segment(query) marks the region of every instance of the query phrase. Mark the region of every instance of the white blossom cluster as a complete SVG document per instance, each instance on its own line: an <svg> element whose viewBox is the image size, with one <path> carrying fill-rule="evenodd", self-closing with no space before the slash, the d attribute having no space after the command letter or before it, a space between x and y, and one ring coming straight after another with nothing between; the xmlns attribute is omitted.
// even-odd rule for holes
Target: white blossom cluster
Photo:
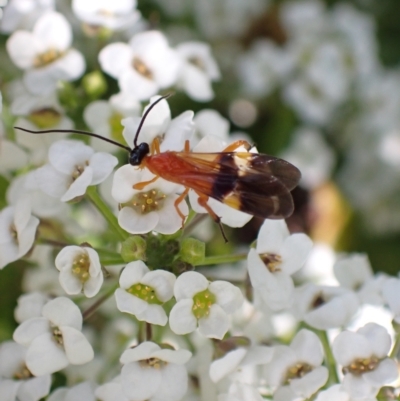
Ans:
<svg viewBox="0 0 400 401"><path fill-rule="evenodd" d="M240 119L234 109L240 104L250 113L259 99L279 90L286 105L294 111L301 122L283 156L302 171L301 185L313 193L330 179L336 158L320 132L329 127L339 126L344 129L337 146L348 146L348 156L338 174L368 180L362 192L357 192L358 186L342 183L361 211L368 213L397 190L390 184L399 178L398 77L378 65L373 18L341 3L328 10L318 0L284 1L279 16L287 37L281 46L266 38L254 41L248 49L240 51L231 44L245 33L247 24L270 10L269 2L252 0L240 3L233 0L154 2L171 19L191 14L199 30L215 48L183 29L154 29L153 17L144 18L135 0L92 1L10 0L4 9L0 30L6 37L4 53L13 67L2 81L0 149L0 282L11 274L19 275L20 295L15 297L15 328L0 329L0 386L0 401L267 401L374 401L400 398L399 371L400 278L373 271L365 253L341 254L281 220L266 220L259 225L256 240L247 248L223 243L223 236L202 218L212 210L224 226L240 229L254 217L210 197L205 205L202 193L155 175L144 166L120 165L122 158L115 141L128 150L140 143L149 143L152 152L222 153L235 139L250 141L245 132L230 132L230 122L214 109L186 110L173 118L173 108L163 96L169 88L177 91L177 102L212 102L219 82L226 79L219 66L239 78L238 101L230 103L231 120ZM350 97L364 110L351 121L335 121ZM392 208L378 211L371 225L379 228L390 219ZM91 130L108 141L68 134L72 129ZM34 135L19 129L59 132ZM390 181L380 180L380 169L384 169ZM364 155L367 141L373 154ZM239 147L234 152L248 152Z"/></svg>

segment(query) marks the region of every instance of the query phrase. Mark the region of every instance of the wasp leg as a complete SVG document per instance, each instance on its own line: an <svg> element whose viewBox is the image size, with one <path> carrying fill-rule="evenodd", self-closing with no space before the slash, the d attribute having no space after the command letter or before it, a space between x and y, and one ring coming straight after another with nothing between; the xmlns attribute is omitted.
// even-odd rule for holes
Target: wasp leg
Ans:
<svg viewBox="0 0 400 401"><path fill-rule="evenodd" d="M195 193L199 196L198 201L199 205L205 208L207 212L212 218L219 226L222 235L226 243L228 240L226 236L221 222L221 218L216 214L208 204L207 202L209 198L209 197L201 193L197 192Z"/></svg>
<svg viewBox="0 0 400 401"><path fill-rule="evenodd" d="M140 190L144 189L144 187L151 183L155 182L159 177L160 176L155 176L154 178L148 181L145 181L137 183L133 185L133 189Z"/></svg>
<svg viewBox="0 0 400 401"><path fill-rule="evenodd" d="M190 151L190 144L189 140L186 140L185 143L184 151L185 153L189 153Z"/></svg>
<svg viewBox="0 0 400 401"><path fill-rule="evenodd" d="M184 200L188 193L189 192L189 188L186 188L182 194L175 200L174 205L175 208L179 216L181 217L182 221L182 227L183 229L184 225L186 217L181 211L179 208L179 204Z"/></svg>
<svg viewBox="0 0 400 401"><path fill-rule="evenodd" d="M161 153L160 148L160 143L158 138L156 138L152 141L151 146L151 154L159 154Z"/></svg>
<svg viewBox="0 0 400 401"><path fill-rule="evenodd" d="M234 151L238 148L242 146L244 146L247 151L249 151L253 146L248 142L244 140L238 140L234 142L226 147L223 151L224 152L230 152Z"/></svg>

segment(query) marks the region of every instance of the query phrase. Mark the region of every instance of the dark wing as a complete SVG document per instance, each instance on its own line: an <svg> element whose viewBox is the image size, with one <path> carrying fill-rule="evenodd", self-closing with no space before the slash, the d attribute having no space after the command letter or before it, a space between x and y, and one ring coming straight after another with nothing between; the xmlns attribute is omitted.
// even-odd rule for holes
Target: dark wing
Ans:
<svg viewBox="0 0 400 401"><path fill-rule="evenodd" d="M218 200L238 210L264 218L284 218L290 216L293 211L293 201L290 192L299 182L301 174L297 168L284 160L267 155L245 152L224 152L220 153L179 153L175 154L191 166L184 172L180 173L182 183L198 192Z"/></svg>

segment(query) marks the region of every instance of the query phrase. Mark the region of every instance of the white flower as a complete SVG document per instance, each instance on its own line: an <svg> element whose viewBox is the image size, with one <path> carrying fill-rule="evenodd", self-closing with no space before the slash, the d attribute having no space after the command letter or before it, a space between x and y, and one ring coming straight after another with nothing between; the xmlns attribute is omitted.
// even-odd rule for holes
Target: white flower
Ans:
<svg viewBox="0 0 400 401"><path fill-rule="evenodd" d="M191 353L186 350L161 349L157 344L150 342L144 342L136 347L125 351L121 356L120 361L123 365L121 372L121 382L123 391L130 401L140 401L144 400L153 401L178 401L184 396L187 390L188 382L188 378L186 369L183 365L191 358Z"/></svg>
<svg viewBox="0 0 400 401"><path fill-rule="evenodd" d="M168 319L162 305L173 297L173 289L176 279L174 274L163 270L158 270L150 271L146 265L141 261L135 261L128 263L122 272L119 279L120 288L116 290L115 295L118 309L123 312L131 313L140 321L145 321L149 323L163 326L166 325Z"/></svg>
<svg viewBox="0 0 400 401"><path fill-rule="evenodd" d="M382 295L394 317L394 321L398 324L400 323L400 278L391 277L391 278L386 279L383 285L382 291Z"/></svg>
<svg viewBox="0 0 400 401"><path fill-rule="evenodd" d="M55 266L60 271L59 280L62 287L68 295L74 295L83 292L86 297L93 297L98 293L102 285L104 279L99 257L96 251L90 247L80 246L66 246L58 254L55 260Z"/></svg>
<svg viewBox="0 0 400 401"><path fill-rule="evenodd" d="M254 386L238 382L236 382L231 385L229 389L229 393L225 394L218 394L218 401L264 401L265 399L260 394L259 390Z"/></svg>
<svg viewBox="0 0 400 401"><path fill-rule="evenodd" d="M398 374L397 365L395 361L387 357L391 347L391 340L389 335L385 328L375 323L369 323L355 332L345 331L339 334L335 339L332 345L332 350L336 360L342 367L345 374L342 385L344 389L353 397L357 399L375 396L383 385L388 384L398 378Z"/></svg>
<svg viewBox="0 0 400 401"><path fill-rule="evenodd" d="M58 387L47 399L47 401L78 401L82 400L89 401L96 401L95 394L95 389L96 385L91 382L85 381L69 388L65 387Z"/></svg>
<svg viewBox="0 0 400 401"><path fill-rule="evenodd" d="M229 132L230 124L228 120L221 115L218 111L211 109L203 109L195 114L194 119L196 134L196 143L191 142L193 145L193 147L203 138L209 135L215 136L221 139L224 143L224 144L228 142L229 138Z"/></svg>
<svg viewBox="0 0 400 401"><path fill-rule="evenodd" d="M293 310L294 315L300 320L302 320L311 326L320 330L326 330L331 328L335 328L343 326L348 323L357 311L359 305L359 301L355 293L342 287L317 286L312 283L307 283L295 289L294 295Z"/></svg>
<svg viewBox="0 0 400 401"><path fill-rule="evenodd" d="M254 366L267 364L273 359L273 348L265 346L251 346L247 348L240 347L229 352L221 358L214 360L210 366L209 373L211 380L215 383L220 381L226 377L234 381L240 381L240 376L242 375L246 376L246 368L253 368Z"/></svg>
<svg viewBox="0 0 400 401"><path fill-rule="evenodd" d="M55 6L54 0L10 0L4 8L2 17L0 21L0 31L4 33L11 33L17 29L31 29L38 18L48 11L53 10Z"/></svg>
<svg viewBox="0 0 400 401"><path fill-rule="evenodd" d="M97 398L101 401L131 401L131 398L124 394L122 388L120 375L111 381L104 384L96 388L95 394Z"/></svg>
<svg viewBox="0 0 400 401"><path fill-rule="evenodd" d="M215 281L211 283L201 274L196 272L185 272L177 278L174 289L174 294L177 302L172 309L169 318L170 328L178 335L186 334L194 331L198 325L201 333L208 337L222 339L228 330L230 325L229 316L240 307L243 301L243 296L240 289L228 282L222 281Z"/></svg>
<svg viewBox="0 0 400 401"><path fill-rule="evenodd" d="M24 82L28 89L34 93L39 94L49 93L56 88L56 83L60 80L65 80L69 81L79 78L85 70L85 62L81 53L74 49L70 48L72 41L72 32L69 24L65 17L58 13L52 12L48 12L41 17L35 24L32 33L27 31L17 31L8 39L6 45L8 53L15 64L21 69L26 70L24 76Z"/></svg>
<svg viewBox="0 0 400 401"><path fill-rule="evenodd" d="M237 66L238 73L244 93L254 96L260 97L268 95L275 89L278 84L286 78L294 67L294 61L291 52L269 40L258 40L254 43L249 51L240 56Z"/></svg>
<svg viewBox="0 0 400 401"><path fill-rule="evenodd" d="M106 179L111 172L118 161L115 157L107 153L95 153L93 149L79 141L69 140L62 140L53 144L49 150L49 163L36 171L36 177L37 183L40 189L47 194L53 197L58 198L65 202L85 194L87 187L91 185L97 185Z"/></svg>
<svg viewBox="0 0 400 401"><path fill-rule="evenodd" d="M92 347L82 333L82 316L80 310L70 299L63 297L58 297L44 305L42 312L42 317L34 317L25 321L16 328L13 337L16 342L28 348L26 356L26 364L29 370L35 375L39 376L55 372L64 368L70 364L79 365L84 364L92 360L94 355Z"/></svg>
<svg viewBox="0 0 400 401"><path fill-rule="evenodd" d="M102 69L107 73L118 80L119 86L122 91L130 93L140 100L146 100L157 93L159 89L167 88L175 83L178 77L181 61L175 50L170 48L166 39L162 33L157 31L148 31L134 35L129 44L121 43L113 43L103 48L99 54L99 61Z"/></svg>
<svg viewBox="0 0 400 401"><path fill-rule="evenodd" d="M31 209L29 199L21 198L15 206L11 206L7 207L0 212L0 269L25 255L31 248L34 242L37 228L39 224L39 219L31 215Z"/></svg>
<svg viewBox="0 0 400 401"><path fill-rule="evenodd" d="M110 97L109 101L103 100L97 100L89 104L84 111L84 120L93 132L106 138L110 138L118 142L122 143L122 135L123 127L121 121L124 118L131 116L138 116L140 112L141 106L137 99L128 93L121 92ZM116 146L95 138L90 138L90 145L97 151L113 152L118 149ZM132 146L132 142L128 145Z"/></svg>
<svg viewBox="0 0 400 401"><path fill-rule="evenodd" d="M27 351L26 348L12 341L5 341L0 346L0 393L3 400L12 401L38 401L47 395L50 390L51 380L51 376L48 374L35 378L25 365L25 360Z"/></svg>
<svg viewBox="0 0 400 401"><path fill-rule="evenodd" d="M337 384L330 387L326 390L319 392L315 400L316 401L352 401L352 400L349 394L344 390L340 384ZM367 398L362 398L363 401L377 401L375 397L369 397Z"/></svg>
<svg viewBox="0 0 400 401"><path fill-rule="evenodd" d="M171 120L171 114L168 102L164 99L157 104L148 115L142 126L137 143L145 142L151 144L156 137L160 141L160 152L169 151L183 151L186 139L190 141L194 133L193 111L186 111ZM127 144L131 147L133 146L134 138L142 118L136 117L123 119L121 124L125 127L123 133L124 138ZM155 96L150 99L149 104L144 108L143 116L151 105L161 97Z"/></svg>
<svg viewBox="0 0 400 401"><path fill-rule="evenodd" d="M30 199L32 211L33 214L40 218L53 218L68 217L69 206L58 199L50 197L41 191L38 186L36 178L36 172L34 169L26 174L15 177L7 189L6 198L10 204L15 205L19 199L24 198Z"/></svg>
<svg viewBox="0 0 400 401"><path fill-rule="evenodd" d="M210 101L214 96L214 94L210 83L220 79L220 73L217 64L212 56L210 48L208 44L199 42L186 42L177 46L176 49L178 53L183 59L183 65L180 74L179 82L190 98L199 101Z"/></svg>
<svg viewBox="0 0 400 401"><path fill-rule="evenodd" d="M220 222L231 227L241 227L247 223L253 216L235 209L213 198L209 198L207 203L220 219ZM217 137L211 135L207 135L193 148L193 152L203 153L220 152L226 148L226 143L222 141ZM192 189L189 193L189 199L193 210L197 213L207 213L207 210L198 203L198 196Z"/></svg>
<svg viewBox="0 0 400 401"><path fill-rule="evenodd" d="M144 190L138 190L134 188L135 184L152 180L155 176L145 169L141 170L130 165L124 165L115 172L113 181L112 194L113 198L122 205L118 215L118 221L120 226L128 232L134 234L141 234L155 231L164 234L173 234L181 228L186 217L189 211L187 204L184 200L177 206L182 216L178 213L175 203L180 195L176 194L181 190L181 186L159 178L155 181L145 186Z"/></svg>
<svg viewBox="0 0 400 401"><path fill-rule="evenodd" d="M95 2L84 0L73 0L72 5L72 9L78 18L89 25L96 27L100 26L108 28L112 30L119 30L136 23L140 17L140 13L135 9L137 5L135 0L98 0Z"/></svg>
<svg viewBox="0 0 400 401"><path fill-rule="evenodd" d="M281 345L274 347L273 357L271 362L265 367L265 376L268 384L274 388L284 386L286 382L296 396L301 397L308 398L326 383L328 376L328 369L322 365L324 358L322 346L316 334L308 330L302 329L296 335L289 346L285 346Z"/></svg>
<svg viewBox="0 0 400 401"><path fill-rule="evenodd" d="M31 292L33 293L24 294L19 297L17 301L17 306L14 311L14 315L16 322L20 323L33 317L40 317L43 306L49 301L49 297L43 293L37 292Z"/></svg>
<svg viewBox="0 0 400 401"><path fill-rule="evenodd" d="M308 236L302 233L290 234L286 224L284 220L265 220L259 232L258 236L256 249L250 249L248 256L248 269L250 280L254 289L269 308L273 310L280 310L289 307L293 300L293 293L294 285L291 276L293 274L303 266L312 248L312 242Z"/></svg>

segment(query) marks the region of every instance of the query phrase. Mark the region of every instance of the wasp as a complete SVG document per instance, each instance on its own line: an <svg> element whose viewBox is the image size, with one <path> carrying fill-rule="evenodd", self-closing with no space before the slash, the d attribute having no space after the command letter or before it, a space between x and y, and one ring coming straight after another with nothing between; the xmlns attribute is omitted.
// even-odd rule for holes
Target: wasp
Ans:
<svg viewBox="0 0 400 401"><path fill-rule="evenodd" d="M150 145L146 142L138 143L139 133L148 114L157 103L170 96L169 94L156 100L146 111L141 120L134 138L133 149L112 140L90 132L77 130L57 130L33 131L18 127L14 127L30 133L39 134L58 132L71 132L99 138L129 151L129 163L140 168L146 168L155 176L152 180L135 184L134 188L140 190L160 178L182 185L186 188L175 202L175 208L184 223L185 217L179 209L179 205L186 197L190 189L195 191L198 196L198 202L220 226L220 218L208 204L208 199L213 198L233 208L257 217L273 219L283 219L291 215L294 209L293 200L290 192L298 185L301 175L299 169L286 161L269 155L250 152L252 147L247 141L239 140L229 145L223 152L211 153L201 153L191 152L189 141L185 142L184 150L180 152L172 151L160 152L160 141L156 138Z"/></svg>

